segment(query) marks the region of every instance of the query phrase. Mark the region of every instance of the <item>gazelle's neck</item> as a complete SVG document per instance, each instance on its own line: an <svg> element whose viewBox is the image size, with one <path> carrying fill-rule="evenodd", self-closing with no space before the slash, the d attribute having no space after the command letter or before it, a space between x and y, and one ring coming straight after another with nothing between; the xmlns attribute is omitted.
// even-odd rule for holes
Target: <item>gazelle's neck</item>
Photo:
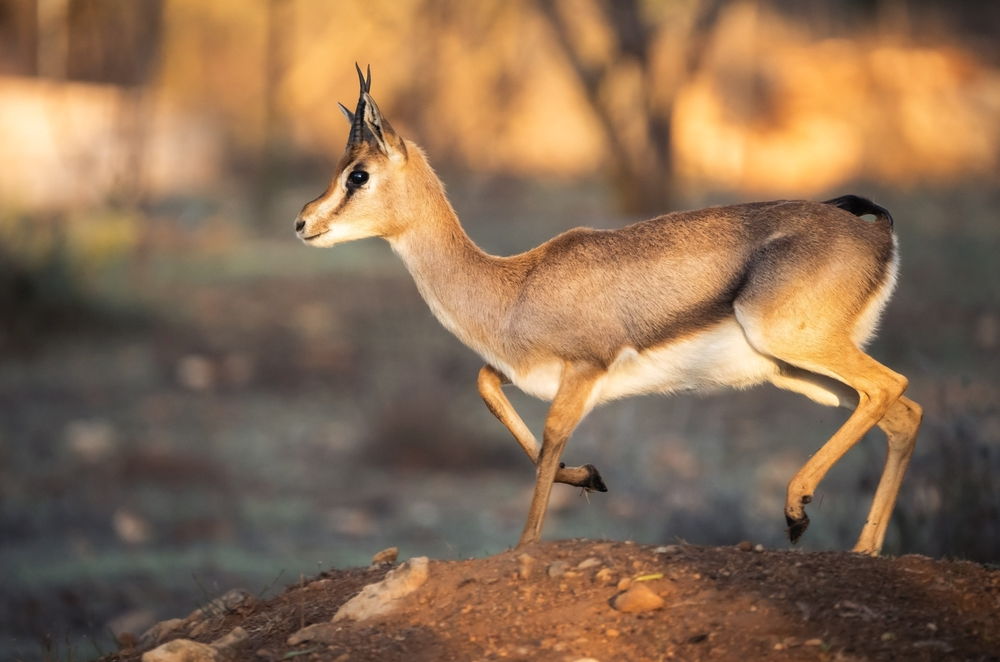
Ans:
<svg viewBox="0 0 1000 662"><path fill-rule="evenodd" d="M515 297L518 285L523 278L512 265L510 260L489 255L476 246L464 231L441 186L436 177L416 196L422 199L410 207L415 218L407 219L404 231L388 239L394 251L399 255L414 279L421 294L438 320L464 343L489 360L501 351L502 340L499 336L503 318Z"/></svg>

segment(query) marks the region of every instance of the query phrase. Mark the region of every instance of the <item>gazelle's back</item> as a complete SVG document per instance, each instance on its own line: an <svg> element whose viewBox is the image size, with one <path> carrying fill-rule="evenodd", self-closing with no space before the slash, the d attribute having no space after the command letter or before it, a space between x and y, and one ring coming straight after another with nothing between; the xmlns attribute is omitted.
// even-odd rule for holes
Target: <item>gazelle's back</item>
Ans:
<svg viewBox="0 0 1000 662"><path fill-rule="evenodd" d="M569 231L521 257L532 265L507 316L505 329L509 344L520 354L571 360L586 359L607 367L619 360L623 351L645 352L703 334L729 320L735 320L737 304L762 313L795 300L798 291L814 300L810 316L823 315L827 325L841 325L849 334L859 317L890 282L895 247L888 221L867 221L832 205L803 201L775 201L679 212L611 231L580 229Z"/></svg>

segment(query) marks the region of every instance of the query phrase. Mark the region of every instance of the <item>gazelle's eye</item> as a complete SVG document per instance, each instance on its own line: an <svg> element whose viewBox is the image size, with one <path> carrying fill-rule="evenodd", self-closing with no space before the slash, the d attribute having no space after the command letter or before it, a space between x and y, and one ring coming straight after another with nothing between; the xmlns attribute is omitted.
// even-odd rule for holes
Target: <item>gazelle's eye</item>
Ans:
<svg viewBox="0 0 1000 662"><path fill-rule="evenodd" d="M366 172L361 170L355 170L348 177L348 182L351 186L360 187L368 181L370 175Z"/></svg>

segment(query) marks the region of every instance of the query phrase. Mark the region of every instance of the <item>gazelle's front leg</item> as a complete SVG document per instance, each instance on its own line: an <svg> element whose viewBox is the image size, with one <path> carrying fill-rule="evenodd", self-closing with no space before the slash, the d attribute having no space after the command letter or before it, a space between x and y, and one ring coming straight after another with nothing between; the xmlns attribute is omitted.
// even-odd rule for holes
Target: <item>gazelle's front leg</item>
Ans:
<svg viewBox="0 0 1000 662"><path fill-rule="evenodd" d="M559 469L561 454L572 432L588 410L587 402L601 373L600 369L584 364L576 364L565 362L559 388L547 415L542 446L536 467L536 483L527 521L517 547L534 543L540 540L543 523L553 483Z"/></svg>
<svg viewBox="0 0 1000 662"><path fill-rule="evenodd" d="M489 409L509 430L532 462L537 466L540 450L540 445L509 402L501 387L510 382L508 378L488 364L481 369L478 379L478 386L480 394ZM566 467L561 463L555 477L554 481L582 488L587 491L607 492L607 488L595 465L588 464L578 467Z"/></svg>

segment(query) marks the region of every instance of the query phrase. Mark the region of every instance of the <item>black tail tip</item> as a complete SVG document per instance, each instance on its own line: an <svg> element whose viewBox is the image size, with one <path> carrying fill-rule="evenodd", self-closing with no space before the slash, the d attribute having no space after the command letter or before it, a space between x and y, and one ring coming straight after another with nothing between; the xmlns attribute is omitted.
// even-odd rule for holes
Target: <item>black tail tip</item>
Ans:
<svg viewBox="0 0 1000 662"><path fill-rule="evenodd" d="M834 206L849 212L857 216L870 215L874 215L878 221L888 221L891 230L893 227L893 219L888 210L866 198L855 195L845 195L823 202L826 204Z"/></svg>

